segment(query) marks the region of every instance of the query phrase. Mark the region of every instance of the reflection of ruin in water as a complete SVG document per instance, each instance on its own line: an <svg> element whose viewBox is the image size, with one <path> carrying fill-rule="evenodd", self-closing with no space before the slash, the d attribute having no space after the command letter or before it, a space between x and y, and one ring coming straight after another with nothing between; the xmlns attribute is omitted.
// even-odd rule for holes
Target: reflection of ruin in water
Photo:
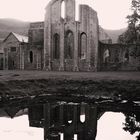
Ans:
<svg viewBox="0 0 140 140"><path fill-rule="evenodd" d="M124 114L121 113L107 112L98 120L97 135L96 140L136 140L136 134L132 135L130 133L123 130L124 125L125 121L125 117Z"/></svg>
<svg viewBox="0 0 140 140"><path fill-rule="evenodd" d="M123 125L125 125L124 129L125 131L129 131L131 135L132 134L138 133L136 138L138 139L136 140L140 140L140 116L139 112L126 112L125 115L126 116L125 120L125 124Z"/></svg>
<svg viewBox="0 0 140 140"><path fill-rule="evenodd" d="M28 107L29 122L29 126L38 127L44 127L44 140L56 140L60 140L60 132L62 137L64 133L64 140L71 140L78 137L78 140L95 140L97 127L97 120L103 117L104 112L108 111L117 112L130 112L139 111L140 106L139 99L139 95L140 91L139 86L139 81L133 81L134 77L134 75L132 79L127 77L129 73L126 73L126 77L120 77L121 73L118 73L117 76L113 78L117 80L112 80L112 76L105 80L106 77L99 77L99 81L95 72L90 79L89 77L85 76L81 79L82 72L79 76L72 79L75 74L69 73L65 75L70 77L65 77L62 75L64 78L60 79L54 75L43 80L41 79L36 79L24 81L5 81L0 85L5 85L6 88L0 88L3 94L1 104L2 102L3 111L7 112L9 116L14 117L18 111ZM11 97L7 92L7 88L11 82L12 87L10 85ZM85 113L85 120L81 121L79 116ZM109 133L112 134L112 131L118 131L118 129L113 126ZM24 98L23 93L29 93ZM18 96L15 95L15 91L18 91ZM105 121L107 122L106 126L111 123L109 121ZM107 128L102 128L103 133ZM116 137L118 139L119 135L114 137L113 140ZM114 121L116 119L109 119ZM85 107L85 111L82 108ZM119 139L123 140L122 138Z"/></svg>
<svg viewBox="0 0 140 140"><path fill-rule="evenodd" d="M43 140L43 129L29 127L29 124L27 115L22 115L24 116L16 117L13 119L5 118L1 117L0 120L0 137L4 139L3 140L15 139L16 140L23 138L27 140ZM106 112L106 113L102 115L102 116L98 121L98 128L96 140L118 140L136 140L135 135L133 136L123 130L122 127L124 127L123 123L125 122L125 116L121 113ZM76 139L76 136L75 137Z"/></svg>

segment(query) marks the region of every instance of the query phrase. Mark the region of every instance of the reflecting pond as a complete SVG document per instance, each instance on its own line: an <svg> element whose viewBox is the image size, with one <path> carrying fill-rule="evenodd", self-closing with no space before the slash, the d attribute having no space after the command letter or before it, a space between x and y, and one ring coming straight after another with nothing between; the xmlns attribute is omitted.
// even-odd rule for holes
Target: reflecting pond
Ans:
<svg viewBox="0 0 140 140"><path fill-rule="evenodd" d="M124 114L120 113L117 113L107 112L99 119L98 124L97 131L97 135L96 140L136 140L136 138L137 134L131 135L130 133L123 130L123 127L125 127L124 122L125 124L125 118Z"/></svg>
<svg viewBox="0 0 140 140"><path fill-rule="evenodd" d="M17 140L43 140L43 129L39 128L37 128L29 127L28 116L26 115L22 115L24 116L17 117L13 119L6 118L2 117L0 119L0 139L3 140L10 140L8 139ZM125 121L125 117L122 113L118 113L106 112L98 121L98 127L96 140L136 140L136 135L139 135L137 134L131 135L130 133L123 130L124 125Z"/></svg>

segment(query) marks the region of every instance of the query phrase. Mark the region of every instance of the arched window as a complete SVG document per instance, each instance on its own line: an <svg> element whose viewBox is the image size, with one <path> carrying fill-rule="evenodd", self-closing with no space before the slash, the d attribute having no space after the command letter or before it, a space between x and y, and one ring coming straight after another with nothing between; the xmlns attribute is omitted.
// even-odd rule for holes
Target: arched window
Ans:
<svg viewBox="0 0 140 140"><path fill-rule="evenodd" d="M86 108L85 104L81 104L80 109L80 120L83 124L84 123L86 118L85 114L86 112Z"/></svg>
<svg viewBox="0 0 140 140"><path fill-rule="evenodd" d="M30 51L29 56L30 63L33 63L33 53L34 52Z"/></svg>
<svg viewBox="0 0 140 140"><path fill-rule="evenodd" d="M72 124L73 123L73 119L74 115L73 117L74 111L74 106L72 105L65 105L64 107L64 111L66 115L65 114L64 121L66 124Z"/></svg>
<svg viewBox="0 0 140 140"><path fill-rule="evenodd" d="M108 58L110 55L109 49L105 49L107 50L104 50L103 59L104 62L106 63L108 60Z"/></svg>
<svg viewBox="0 0 140 140"><path fill-rule="evenodd" d="M56 33L54 36L54 40L53 53L53 58L55 59L59 59L60 55L60 36Z"/></svg>
<svg viewBox="0 0 140 140"><path fill-rule="evenodd" d="M86 59L87 47L87 37L85 33L82 33L80 37L80 42L79 55L81 59Z"/></svg>
<svg viewBox="0 0 140 140"><path fill-rule="evenodd" d="M64 20L65 16L65 4L64 0L63 0L61 4L61 18L63 18Z"/></svg>
<svg viewBox="0 0 140 140"><path fill-rule="evenodd" d="M125 51L124 60L127 61L129 60L129 51L128 49Z"/></svg>
<svg viewBox="0 0 140 140"><path fill-rule="evenodd" d="M74 36L72 32L73 31L67 31L66 34L65 42L66 40L65 45L65 58L68 59L73 59L74 55Z"/></svg>

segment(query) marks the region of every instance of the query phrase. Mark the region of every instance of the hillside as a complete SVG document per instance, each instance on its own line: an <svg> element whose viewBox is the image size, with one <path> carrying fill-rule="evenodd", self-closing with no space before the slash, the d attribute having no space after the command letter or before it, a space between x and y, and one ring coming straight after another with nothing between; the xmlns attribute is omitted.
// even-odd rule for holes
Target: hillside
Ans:
<svg viewBox="0 0 140 140"><path fill-rule="evenodd" d="M117 43L118 36L122 34L124 31L125 33L126 28L121 28L123 29L115 30L110 30L104 29L107 34L112 38L112 42L115 43Z"/></svg>
<svg viewBox="0 0 140 140"><path fill-rule="evenodd" d="M27 35L28 34L29 24L30 24L29 22L25 22L18 20L14 19L4 18L5 19L0 19L0 43L9 33L10 32L15 32L23 35ZM124 29L116 30L110 30L104 29L107 34L112 38L113 43L116 43L119 35L123 33L126 29L127 28L122 28Z"/></svg>
<svg viewBox="0 0 140 140"><path fill-rule="evenodd" d="M11 32L15 32L23 35L27 35L29 26L29 22L25 22L14 19L9 19L3 18L5 19L0 19L0 42Z"/></svg>

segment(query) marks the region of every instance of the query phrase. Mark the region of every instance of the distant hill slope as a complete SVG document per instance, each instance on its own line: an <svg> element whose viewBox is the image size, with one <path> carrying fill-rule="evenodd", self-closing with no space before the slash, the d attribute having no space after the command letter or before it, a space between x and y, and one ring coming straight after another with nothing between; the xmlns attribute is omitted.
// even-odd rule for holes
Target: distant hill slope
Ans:
<svg viewBox="0 0 140 140"><path fill-rule="evenodd" d="M122 34L124 31L125 33L126 28L122 28L124 29L114 30L110 30L104 29L107 34L111 37L113 43L117 43L118 36Z"/></svg>
<svg viewBox="0 0 140 140"><path fill-rule="evenodd" d="M28 31L30 22L25 22L18 20L14 19L4 18L5 19L0 19L0 42L11 32L20 33L18 34L27 35L28 33ZM117 43L118 36L123 33L126 29L127 28L122 28L124 29L116 30L108 30L104 29L107 34L112 38L113 43Z"/></svg>
<svg viewBox="0 0 140 140"><path fill-rule="evenodd" d="M29 26L29 22L25 22L14 19L10 19L4 18L5 19L0 19L0 42L11 32L15 32L23 35L27 35L28 33Z"/></svg>

